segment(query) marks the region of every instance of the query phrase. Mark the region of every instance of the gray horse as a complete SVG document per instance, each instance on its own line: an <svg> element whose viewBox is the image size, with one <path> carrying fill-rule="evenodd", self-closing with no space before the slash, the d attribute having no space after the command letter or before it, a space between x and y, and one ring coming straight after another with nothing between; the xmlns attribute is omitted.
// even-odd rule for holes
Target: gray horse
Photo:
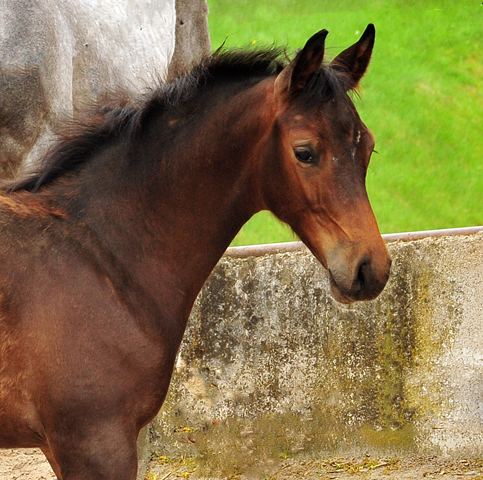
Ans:
<svg viewBox="0 0 483 480"><path fill-rule="evenodd" d="M26 170L43 155L51 143L56 126L75 112L94 102L115 87L129 94L143 89L153 71L162 79L172 79L183 73L210 51L207 17L208 8L205 0L1 0L0 23L0 178L11 178Z"/></svg>

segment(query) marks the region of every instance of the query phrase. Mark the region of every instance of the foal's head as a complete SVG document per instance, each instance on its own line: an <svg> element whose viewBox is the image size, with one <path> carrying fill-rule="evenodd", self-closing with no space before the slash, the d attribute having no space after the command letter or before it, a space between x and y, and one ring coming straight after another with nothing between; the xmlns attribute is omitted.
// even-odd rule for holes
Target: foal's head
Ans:
<svg viewBox="0 0 483 480"><path fill-rule="evenodd" d="M375 37L374 27L369 25L359 41L336 57L329 65L323 65L324 43L327 31L323 30L312 37L294 59L277 77L274 84L275 120L268 146L268 160L263 167L265 205L282 220L289 224L323 265L329 270L333 297L342 302L372 299L380 293L389 277L390 258L380 233L366 193L365 176L374 146L373 136L361 120L348 94L357 87L369 64Z"/></svg>

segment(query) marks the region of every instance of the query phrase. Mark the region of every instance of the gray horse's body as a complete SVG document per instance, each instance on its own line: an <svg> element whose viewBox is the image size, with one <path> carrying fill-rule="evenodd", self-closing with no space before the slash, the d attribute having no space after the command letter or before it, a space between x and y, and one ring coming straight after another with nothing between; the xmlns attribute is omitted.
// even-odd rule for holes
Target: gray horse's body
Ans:
<svg viewBox="0 0 483 480"><path fill-rule="evenodd" d="M0 0L0 177L9 178L32 165L45 153L53 138L52 130L74 112L98 100L104 93L114 89L121 89L128 93L141 91L154 71L161 79L172 78L188 69L210 50L206 0Z"/></svg>

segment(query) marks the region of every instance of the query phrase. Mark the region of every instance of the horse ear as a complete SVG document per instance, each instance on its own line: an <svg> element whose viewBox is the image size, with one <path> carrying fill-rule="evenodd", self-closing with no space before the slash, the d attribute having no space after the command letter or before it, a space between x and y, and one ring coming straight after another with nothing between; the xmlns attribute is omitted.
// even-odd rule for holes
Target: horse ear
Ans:
<svg viewBox="0 0 483 480"><path fill-rule="evenodd" d="M317 71L321 66L324 55L324 49L325 41L328 31L324 29L312 36L307 42L303 49L299 52L291 63L281 71L275 82L275 91L278 93L285 91L290 94L292 94L304 89L311 75Z"/></svg>
<svg viewBox="0 0 483 480"><path fill-rule="evenodd" d="M359 41L341 53L331 62L330 66L335 69L348 73L349 77L349 82L348 89L351 90L356 88L366 71L370 61L375 39L375 28L373 24L369 24L359 40Z"/></svg>

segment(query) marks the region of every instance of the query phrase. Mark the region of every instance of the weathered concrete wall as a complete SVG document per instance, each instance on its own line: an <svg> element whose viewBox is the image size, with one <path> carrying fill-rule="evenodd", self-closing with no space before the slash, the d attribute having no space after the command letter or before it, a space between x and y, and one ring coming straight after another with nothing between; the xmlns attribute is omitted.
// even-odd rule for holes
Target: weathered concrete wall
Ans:
<svg viewBox="0 0 483 480"><path fill-rule="evenodd" d="M483 233L472 235L389 242L393 263L392 276L383 294L375 301L349 306L340 305L330 297L326 273L306 249L237 259L237 249L222 259L200 295L192 314L165 406L151 427L152 449L163 455L195 455L201 471L226 475L233 470L256 473L257 464L266 466L283 456L304 455L434 453L483 456Z"/></svg>

